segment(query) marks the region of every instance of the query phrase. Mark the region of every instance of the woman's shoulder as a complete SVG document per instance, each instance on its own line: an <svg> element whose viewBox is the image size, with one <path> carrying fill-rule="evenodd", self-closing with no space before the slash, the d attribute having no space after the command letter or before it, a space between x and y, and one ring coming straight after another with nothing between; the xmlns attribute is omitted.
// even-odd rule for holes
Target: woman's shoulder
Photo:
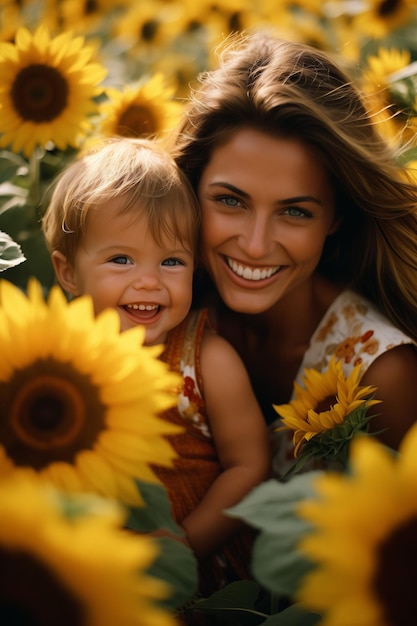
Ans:
<svg viewBox="0 0 417 626"><path fill-rule="evenodd" d="M301 366L300 371L312 367L320 371L326 367L332 355L341 360L347 375L357 364L361 363L365 371L376 358L385 352L396 346L415 343L411 338L398 328L370 301L360 294L350 289L346 289L337 295L328 308L312 337Z"/></svg>

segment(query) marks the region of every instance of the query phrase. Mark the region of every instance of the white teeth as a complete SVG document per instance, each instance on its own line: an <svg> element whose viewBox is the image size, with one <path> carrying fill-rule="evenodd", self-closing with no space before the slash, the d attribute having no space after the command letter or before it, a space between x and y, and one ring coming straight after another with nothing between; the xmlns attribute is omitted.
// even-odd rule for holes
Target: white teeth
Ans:
<svg viewBox="0 0 417 626"><path fill-rule="evenodd" d="M147 311L151 311L156 309L160 306L156 304L151 305L139 304L127 304L126 306L131 309L143 311L145 310Z"/></svg>
<svg viewBox="0 0 417 626"><path fill-rule="evenodd" d="M257 268L253 269L247 266L244 266L231 259L226 258L228 265L232 270L236 274L248 280L257 281L265 279L270 277L276 273L280 270L281 266L276 266L268 268Z"/></svg>

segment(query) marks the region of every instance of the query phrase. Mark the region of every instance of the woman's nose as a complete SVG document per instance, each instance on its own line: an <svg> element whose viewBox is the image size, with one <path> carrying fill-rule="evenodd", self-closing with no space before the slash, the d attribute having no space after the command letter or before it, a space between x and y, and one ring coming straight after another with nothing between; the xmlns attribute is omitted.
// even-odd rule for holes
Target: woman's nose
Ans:
<svg viewBox="0 0 417 626"><path fill-rule="evenodd" d="M245 230L242 236L241 241L242 248L247 255L248 256L254 259L260 259L268 255L271 250L272 242L272 235L271 226L268 219L263 216L256 216L245 225Z"/></svg>

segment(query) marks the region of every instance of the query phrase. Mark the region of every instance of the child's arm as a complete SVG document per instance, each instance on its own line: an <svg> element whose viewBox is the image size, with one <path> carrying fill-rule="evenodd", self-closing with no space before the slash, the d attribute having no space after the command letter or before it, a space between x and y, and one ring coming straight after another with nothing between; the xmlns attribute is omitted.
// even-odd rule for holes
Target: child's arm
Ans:
<svg viewBox="0 0 417 626"><path fill-rule="evenodd" d="M189 542L198 558L203 558L220 547L225 542L242 526L242 522L225 516L221 511L238 503L251 489L269 476L270 468L270 449L266 424L251 387L248 375L240 358L230 344L217 335L206 333L201 349L201 367L205 400L212 434L223 471L218 477L194 511L183 520L182 524Z"/></svg>

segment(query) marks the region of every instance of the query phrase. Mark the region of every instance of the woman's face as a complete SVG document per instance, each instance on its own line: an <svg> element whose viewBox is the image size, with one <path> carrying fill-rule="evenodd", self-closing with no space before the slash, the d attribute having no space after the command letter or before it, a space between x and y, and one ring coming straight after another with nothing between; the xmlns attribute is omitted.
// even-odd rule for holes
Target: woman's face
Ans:
<svg viewBox="0 0 417 626"><path fill-rule="evenodd" d="M212 277L223 300L230 309L245 313L262 313L296 290L308 288L321 254L327 236L336 230L334 195L327 173L315 150L295 139L272 137L263 132L248 127L236 132L227 143L215 149L202 175L198 189L198 194L202 209L202 251L205 264Z"/></svg>

